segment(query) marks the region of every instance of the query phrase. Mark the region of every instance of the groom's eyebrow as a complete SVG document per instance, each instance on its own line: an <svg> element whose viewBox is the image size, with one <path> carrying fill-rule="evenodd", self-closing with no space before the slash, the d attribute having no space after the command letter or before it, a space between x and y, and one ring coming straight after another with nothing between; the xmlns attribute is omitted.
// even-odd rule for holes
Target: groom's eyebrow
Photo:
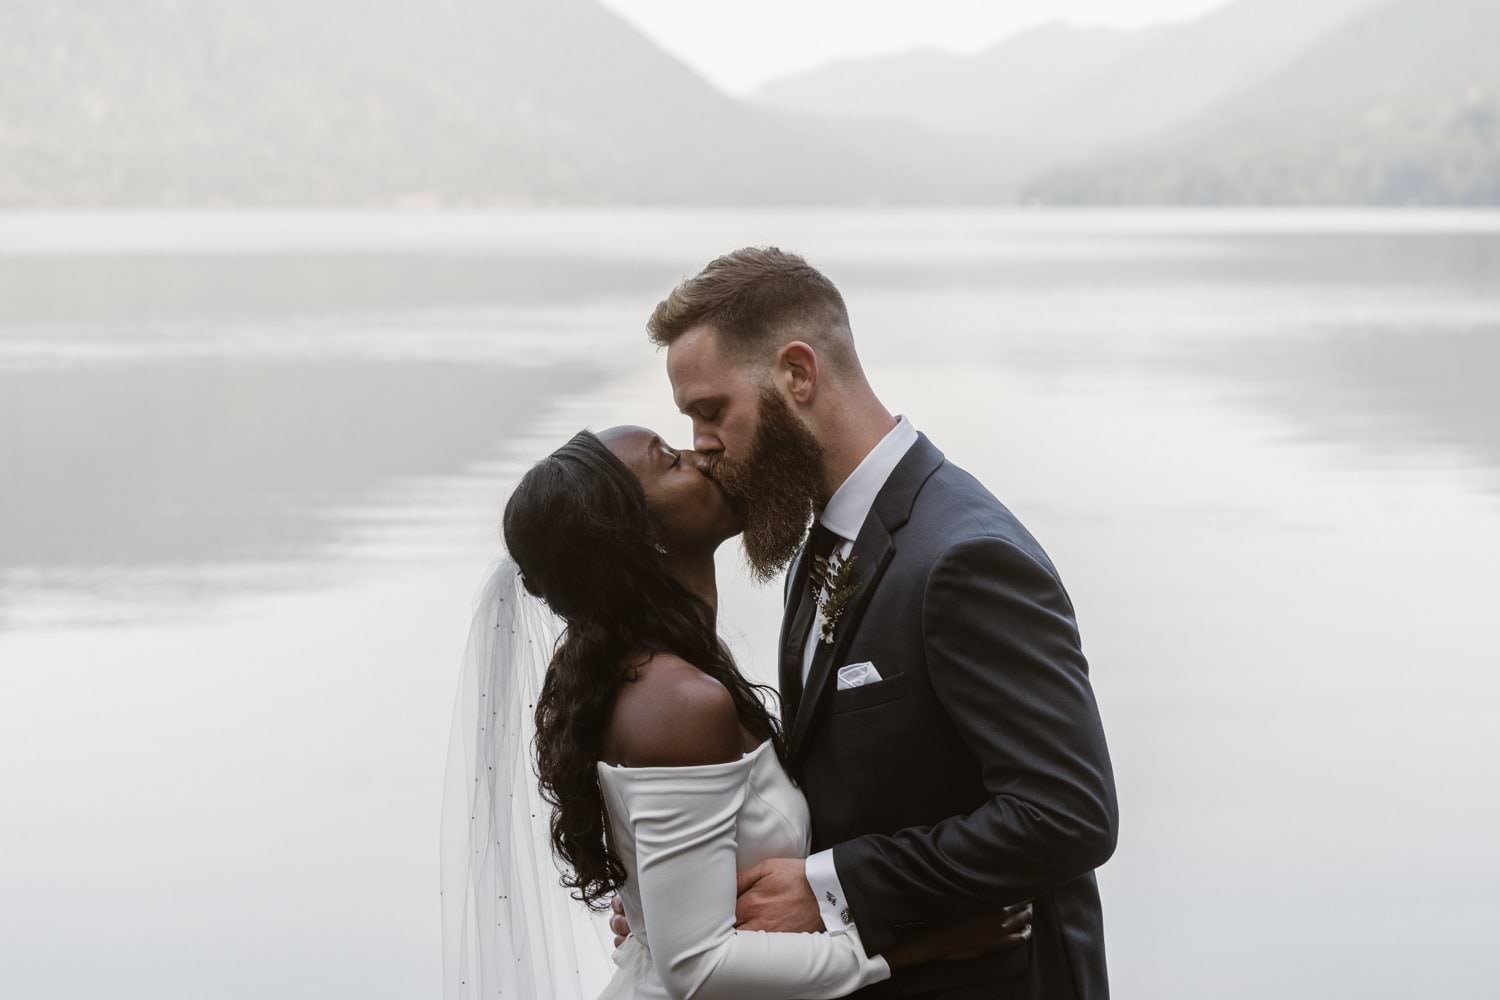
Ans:
<svg viewBox="0 0 1500 1000"><path fill-rule="evenodd" d="M683 415L690 416L694 410L704 402L701 388L689 385L680 396L674 393L674 403Z"/></svg>
<svg viewBox="0 0 1500 1000"><path fill-rule="evenodd" d="M692 398L685 406L679 406L679 410L683 415L692 416L694 411L705 405L722 405L725 397L721 395L709 396Z"/></svg>

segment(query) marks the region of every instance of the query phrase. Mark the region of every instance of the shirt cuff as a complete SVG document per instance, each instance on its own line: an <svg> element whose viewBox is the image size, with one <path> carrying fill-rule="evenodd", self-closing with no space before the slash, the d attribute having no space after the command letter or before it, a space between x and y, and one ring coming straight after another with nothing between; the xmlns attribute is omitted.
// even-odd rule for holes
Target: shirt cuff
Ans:
<svg viewBox="0 0 1500 1000"><path fill-rule="evenodd" d="M806 860L806 878L816 898L821 916L829 934L844 934L854 925L843 888L839 881L833 858L833 851L829 849L809 856Z"/></svg>

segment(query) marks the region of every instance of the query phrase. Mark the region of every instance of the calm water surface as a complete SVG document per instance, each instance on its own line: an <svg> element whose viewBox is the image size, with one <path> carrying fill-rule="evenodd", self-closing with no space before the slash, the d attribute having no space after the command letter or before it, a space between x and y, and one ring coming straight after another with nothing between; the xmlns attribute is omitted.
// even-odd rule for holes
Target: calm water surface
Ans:
<svg viewBox="0 0 1500 1000"><path fill-rule="evenodd" d="M1114 994L1124 999L1491 996L1496 977L1500 658L1495 609L1500 602L1500 214L555 211L472 215L0 215L0 995L17 998L439 996L437 824L449 716L470 598L498 544L498 512L518 471L580 427L641 422L688 443L643 319L671 284L726 248L768 242L803 252L841 286L876 390L1018 513L1053 556L1074 599L1117 770L1123 820L1117 855L1101 872ZM721 555L726 633L751 673L772 680L777 591L750 587L730 546Z"/></svg>

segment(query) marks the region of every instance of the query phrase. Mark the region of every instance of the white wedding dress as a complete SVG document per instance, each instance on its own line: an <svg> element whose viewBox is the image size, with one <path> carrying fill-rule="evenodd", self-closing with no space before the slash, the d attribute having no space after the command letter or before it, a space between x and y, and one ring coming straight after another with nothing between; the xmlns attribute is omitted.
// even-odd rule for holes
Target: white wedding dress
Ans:
<svg viewBox="0 0 1500 1000"><path fill-rule="evenodd" d="M803 793L790 781L769 739L736 761L701 765L632 767L597 763L613 848L629 873L619 892L632 932L612 956L617 969L599 1000L714 1000L718 998L779 1000L836 998L892 976L883 956L867 957L855 927L842 934L741 931L735 928L736 872L771 857L806 857L810 844L810 817Z"/></svg>

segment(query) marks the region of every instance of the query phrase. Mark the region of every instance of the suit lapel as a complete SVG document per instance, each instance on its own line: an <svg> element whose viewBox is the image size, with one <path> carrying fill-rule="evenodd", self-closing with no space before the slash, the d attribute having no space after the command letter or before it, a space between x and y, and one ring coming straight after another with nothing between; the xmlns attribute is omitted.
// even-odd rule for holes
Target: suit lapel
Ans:
<svg viewBox="0 0 1500 1000"><path fill-rule="evenodd" d="M788 740L790 761L797 761L825 692L829 685L834 663L840 663L896 550L895 535L908 522L913 504L923 484L944 461L944 455L920 432L917 440L899 462L880 491L851 551L856 588L836 629L833 644L819 643L794 715ZM792 664L783 651L782 670L782 688L785 693L789 679L794 682L800 674L800 654ZM782 650L786 651L786 636L794 603L788 600L782 627ZM797 581L794 577L792 594L795 598Z"/></svg>
<svg viewBox="0 0 1500 1000"><path fill-rule="evenodd" d="M894 546L890 535L877 516L868 517L852 550L854 591L836 628L832 644L819 641L810 667L806 685L798 704L789 741L789 756L795 759L828 684L832 664L844 653L894 552Z"/></svg>

